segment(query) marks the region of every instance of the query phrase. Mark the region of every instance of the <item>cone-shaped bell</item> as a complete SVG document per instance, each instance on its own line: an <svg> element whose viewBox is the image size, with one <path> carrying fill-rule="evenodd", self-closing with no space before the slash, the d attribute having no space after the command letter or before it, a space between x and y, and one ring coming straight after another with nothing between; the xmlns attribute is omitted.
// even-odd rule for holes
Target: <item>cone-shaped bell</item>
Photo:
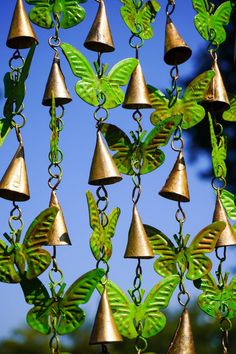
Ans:
<svg viewBox="0 0 236 354"><path fill-rule="evenodd" d="M212 80L207 92L205 95L204 99L202 102L202 104L207 111L212 112L222 112L229 109L230 105L227 93L225 87L217 61L217 58L215 58L212 67L213 72L214 71L215 75Z"/></svg>
<svg viewBox="0 0 236 354"><path fill-rule="evenodd" d="M53 61L51 69L46 86L42 102L43 105L47 106L51 106L52 104L52 90L55 98L55 102L56 106L61 105L63 105L69 103L72 99L70 95L66 86L65 79L60 67L60 61L59 57L55 54Z"/></svg>
<svg viewBox="0 0 236 354"><path fill-rule="evenodd" d="M136 67L131 76L127 89L123 105L124 108L130 109L151 108L152 108L151 102L150 101L148 91L143 73L141 67L140 63L138 63L137 67Z"/></svg>
<svg viewBox="0 0 236 354"><path fill-rule="evenodd" d="M196 352L195 348L190 319L189 313L187 309L184 309L184 310L179 321L179 323L173 339L168 350L167 354L196 354Z"/></svg>
<svg viewBox="0 0 236 354"><path fill-rule="evenodd" d="M70 245L71 245L71 241L70 240L65 222L62 210L57 198L55 191L52 191L50 200L49 207L55 207L55 206L59 209L53 225L50 232L48 236L48 241L47 245L51 246Z"/></svg>
<svg viewBox="0 0 236 354"><path fill-rule="evenodd" d="M119 342L123 341L123 340L119 332L113 316L108 297L106 287L105 287L100 301L95 320L94 324L90 338L89 344L98 344L114 342Z"/></svg>
<svg viewBox="0 0 236 354"><path fill-rule="evenodd" d="M189 202L190 198L187 178L185 162L182 151L180 151L174 166L164 186L159 193L162 196L168 199L174 200L180 202Z"/></svg>
<svg viewBox="0 0 236 354"><path fill-rule="evenodd" d="M221 234L216 244L216 247L219 247L236 245L236 236L232 227L229 221L225 210L223 206L219 196L217 196L213 218L213 222L216 221L223 221L227 224L225 228Z"/></svg>
<svg viewBox="0 0 236 354"><path fill-rule="evenodd" d="M4 175L0 183L0 197L8 200L15 201L27 201L30 197L28 181L27 173L24 154L24 149L22 145L20 145L17 150Z"/></svg>
<svg viewBox="0 0 236 354"><path fill-rule="evenodd" d="M169 16L167 16L165 35L165 46L164 61L169 65L178 65L183 63L189 59L192 53L192 51L191 50L183 39L178 32L175 26Z"/></svg>
<svg viewBox="0 0 236 354"><path fill-rule="evenodd" d="M129 231L128 240L128 241L125 253L124 258L141 258L146 259L155 257L151 246L148 240L148 238L144 227L136 206L137 205L134 205L132 219Z"/></svg>
<svg viewBox="0 0 236 354"><path fill-rule="evenodd" d="M98 130L97 135L97 140L95 149L91 166L89 180L88 184L95 185L106 185L115 183L121 181L122 177L105 144L103 140L100 132Z"/></svg>
<svg viewBox="0 0 236 354"><path fill-rule="evenodd" d="M115 50L115 49L110 28L107 16L106 11L105 5L103 0L99 0L99 6L97 14L87 37L84 43L84 45L87 49L98 52L110 52Z"/></svg>
<svg viewBox="0 0 236 354"><path fill-rule="evenodd" d="M6 45L11 48L18 49L30 48L33 44L38 43L38 40L34 31L32 27L29 19L26 13L24 5L23 0L17 0L10 28L7 40Z"/></svg>

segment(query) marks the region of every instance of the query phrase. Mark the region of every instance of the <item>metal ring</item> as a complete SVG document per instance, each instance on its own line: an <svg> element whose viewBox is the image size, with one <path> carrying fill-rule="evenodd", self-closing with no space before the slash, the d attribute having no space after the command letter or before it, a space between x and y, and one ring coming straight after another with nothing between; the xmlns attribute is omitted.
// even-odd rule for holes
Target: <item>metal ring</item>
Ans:
<svg viewBox="0 0 236 354"><path fill-rule="evenodd" d="M144 337L140 336L136 339L135 346L135 350L139 352L140 353L144 352L147 348L148 346L147 341Z"/></svg>
<svg viewBox="0 0 236 354"><path fill-rule="evenodd" d="M211 184L212 184L212 188L216 191L220 191L224 189L226 186L226 179L222 176L220 177L213 177ZM215 184L217 183L220 185Z"/></svg>
<svg viewBox="0 0 236 354"><path fill-rule="evenodd" d="M61 41L59 37L57 39L55 36L51 36L50 38L49 36L48 43L50 47L57 51L57 46L58 48L61 44ZM53 42L54 40L54 44Z"/></svg>
<svg viewBox="0 0 236 354"><path fill-rule="evenodd" d="M20 54L19 50L16 50L13 55L11 59L9 61L9 67L10 67L12 71L20 71L23 67L25 63L25 60L24 59ZM21 61L21 65L20 65L17 67L13 67L12 63L14 59L15 60L19 60L18 59Z"/></svg>
<svg viewBox="0 0 236 354"><path fill-rule="evenodd" d="M129 40L129 45L133 48L141 48L143 46L144 42L144 40L138 35L133 33ZM134 40L135 39L140 41L138 43L134 43L133 39Z"/></svg>
<svg viewBox="0 0 236 354"><path fill-rule="evenodd" d="M26 123L26 118L24 114L20 112L14 112L13 115L14 117L18 116L22 118L22 122L21 124L17 124L13 118L11 121L12 128L13 126L14 128L17 127L20 129L24 127Z"/></svg>
<svg viewBox="0 0 236 354"><path fill-rule="evenodd" d="M49 272L49 278L52 283L54 287L54 288L62 283L64 279L64 275L61 269L59 268L52 268ZM54 280L52 275L54 274L52 273L59 273L60 277L58 281L56 281Z"/></svg>
<svg viewBox="0 0 236 354"><path fill-rule="evenodd" d="M232 324L231 320L225 317L223 317L220 321L220 330L223 332L230 331L232 328Z"/></svg>
<svg viewBox="0 0 236 354"><path fill-rule="evenodd" d="M58 155L58 159L54 161L52 157L52 152L50 151L48 155L49 160L51 163L51 165L60 165L58 164L62 163L64 156L61 149L58 148L57 151Z"/></svg>
<svg viewBox="0 0 236 354"><path fill-rule="evenodd" d="M99 268L104 269L105 272L105 276L107 276L109 272L110 268L110 267L107 261L103 258L102 258L98 260L96 264L96 268ZM102 264L106 266L106 268L100 267L100 263L104 263Z"/></svg>
<svg viewBox="0 0 236 354"><path fill-rule="evenodd" d="M166 15L169 16L174 12L175 8L175 1L171 1L169 0L169 1L166 7ZM171 5L172 7L171 11L169 11L169 8Z"/></svg>
<svg viewBox="0 0 236 354"><path fill-rule="evenodd" d="M190 294L189 292L185 290L185 292L179 292L178 295L178 301L181 306L186 307L188 304L190 300ZM187 298L185 302L184 303L181 299L181 296L184 296L182 295L187 296Z"/></svg>

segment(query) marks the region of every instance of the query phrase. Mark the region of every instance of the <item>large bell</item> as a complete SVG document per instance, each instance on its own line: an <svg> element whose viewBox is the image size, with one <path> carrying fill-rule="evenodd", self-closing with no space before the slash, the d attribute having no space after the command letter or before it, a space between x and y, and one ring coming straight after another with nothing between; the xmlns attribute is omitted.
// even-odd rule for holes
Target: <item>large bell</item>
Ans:
<svg viewBox="0 0 236 354"><path fill-rule="evenodd" d="M18 49L30 48L33 44L37 44L38 40L34 31L32 27L29 19L26 13L23 0L17 0L12 20L7 40L6 45L11 48Z"/></svg>

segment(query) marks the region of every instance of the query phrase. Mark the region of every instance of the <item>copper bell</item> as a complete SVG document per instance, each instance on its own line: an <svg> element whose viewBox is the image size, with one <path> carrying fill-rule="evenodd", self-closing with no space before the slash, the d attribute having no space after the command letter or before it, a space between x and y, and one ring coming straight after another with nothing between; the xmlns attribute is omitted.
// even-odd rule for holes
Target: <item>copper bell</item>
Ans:
<svg viewBox="0 0 236 354"><path fill-rule="evenodd" d="M139 62L137 66L135 69L132 74L127 88L125 97L123 105L122 104L123 108L132 109L148 108L152 108L152 106L149 97L148 91L143 73L141 67L140 63Z"/></svg>
<svg viewBox="0 0 236 354"><path fill-rule="evenodd" d="M105 5L103 0L99 0L99 6L97 14L92 26L86 39L84 43L84 45L87 49L98 52L111 52L115 50L115 49L110 28L107 16L106 11Z"/></svg>
<svg viewBox="0 0 236 354"><path fill-rule="evenodd" d="M176 162L164 186L159 193L162 196L168 199L174 200L180 202L189 202L190 198L187 178L185 161L183 155L182 151L180 151L177 158Z"/></svg>
<svg viewBox="0 0 236 354"><path fill-rule="evenodd" d="M217 56L215 55L213 63L212 68L215 74L208 89L204 99L202 102L203 107L208 111L211 112L224 112L224 111L229 109L230 105L227 93L224 84L218 65L217 60Z"/></svg>
<svg viewBox="0 0 236 354"><path fill-rule="evenodd" d="M166 64L171 65L178 65L183 63L189 59L191 57L192 51L180 35L177 30L175 26L169 16L167 16L165 35L165 49L164 60Z"/></svg>
<svg viewBox="0 0 236 354"><path fill-rule="evenodd" d="M236 236L232 227L229 221L225 210L220 199L219 194L216 199L215 210L214 209L213 221L223 221L227 224L225 228L221 234L216 244L216 247L220 247L236 245Z"/></svg>
<svg viewBox="0 0 236 354"><path fill-rule="evenodd" d="M124 258L141 258L146 259L155 257L151 246L149 242L148 237L137 209L136 205L134 205L132 219L129 231L128 240L128 241L125 253Z"/></svg>
<svg viewBox="0 0 236 354"><path fill-rule="evenodd" d="M33 44L37 44L38 40L34 31L32 27L29 19L26 13L23 0L17 0L12 20L7 40L6 45L11 48L18 49L30 48Z"/></svg>
<svg viewBox="0 0 236 354"><path fill-rule="evenodd" d="M62 210L57 198L55 191L52 191L50 200L49 207L55 207L55 205L58 209L58 212L56 216L55 220L48 236L48 241L47 245L51 246L70 245L71 245L71 242L68 233L63 214Z"/></svg>
<svg viewBox="0 0 236 354"><path fill-rule="evenodd" d="M89 344L98 344L115 342L119 342L123 341L123 340L118 330L117 326L113 317L112 311L110 306L106 286L105 288L100 301L95 320L94 324L90 338Z"/></svg>
<svg viewBox="0 0 236 354"><path fill-rule="evenodd" d="M105 144L102 138L100 131L97 131L97 140L90 171L89 181L88 183L92 185L106 185L115 183L121 181L122 177Z"/></svg>
<svg viewBox="0 0 236 354"><path fill-rule="evenodd" d="M72 99L70 95L66 86L65 79L60 67L60 60L57 54L55 54L52 65L51 69L46 86L42 102L43 105L47 106L51 106L52 104L52 90L55 98L55 102L56 106L61 105L67 104L67 103L71 102Z"/></svg>
<svg viewBox="0 0 236 354"><path fill-rule="evenodd" d="M191 325L190 321L189 310L185 308L182 314L176 331L173 339L168 350L167 354L196 354L196 352L194 342Z"/></svg>

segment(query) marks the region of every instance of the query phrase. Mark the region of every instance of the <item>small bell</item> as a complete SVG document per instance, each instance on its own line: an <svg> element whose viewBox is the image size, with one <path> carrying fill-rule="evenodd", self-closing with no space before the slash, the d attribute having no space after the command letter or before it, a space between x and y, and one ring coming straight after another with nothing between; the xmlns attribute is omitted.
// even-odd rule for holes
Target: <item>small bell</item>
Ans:
<svg viewBox="0 0 236 354"><path fill-rule="evenodd" d="M26 13L24 5L23 0L17 0L12 20L7 40L6 45L11 48L18 49L30 48L33 44L38 44L38 40L34 31L32 27L29 19Z"/></svg>
<svg viewBox="0 0 236 354"><path fill-rule="evenodd" d="M70 95L66 86L65 79L60 67L60 60L57 54L54 57L53 62L48 79L45 90L42 102L43 105L47 106L51 106L52 104L52 90L55 98L55 102L56 106L63 105L69 103L72 99Z"/></svg>
<svg viewBox="0 0 236 354"><path fill-rule="evenodd" d="M191 325L189 313L188 309L185 308L180 318L178 326L173 339L169 347L167 354L196 354L196 352L194 342Z"/></svg>
<svg viewBox="0 0 236 354"><path fill-rule="evenodd" d="M28 181L27 173L24 154L24 149L22 145L20 145L17 150L0 183L0 197L8 200L15 201L27 201L30 197Z"/></svg>
<svg viewBox="0 0 236 354"><path fill-rule="evenodd" d="M146 259L155 257L151 246L149 242L148 237L137 209L136 205L134 205L132 219L129 231L128 240L128 241L125 253L124 258L141 258Z"/></svg>
<svg viewBox="0 0 236 354"><path fill-rule="evenodd" d="M216 248L217 247L231 246L236 245L236 236L232 227L229 221L225 210L223 206L219 196L217 196L213 218L213 222L216 221L223 221L227 224L225 228L221 234L216 244Z"/></svg>
<svg viewBox="0 0 236 354"><path fill-rule="evenodd" d="M215 55L212 67L213 72L214 71L215 75L212 80L207 92L205 95L204 99L201 104L207 111L212 112L224 112L224 111L229 109L230 105L228 97L222 77L218 65L217 60L217 56Z"/></svg>
<svg viewBox="0 0 236 354"><path fill-rule="evenodd" d="M56 206L59 210L56 217L50 232L48 236L48 241L47 245L51 246L70 245L71 245L71 241L70 240L65 222L62 210L57 198L55 191L52 191L50 200L49 207L54 207Z"/></svg>
<svg viewBox="0 0 236 354"><path fill-rule="evenodd" d="M92 185L106 185L115 183L121 181L122 177L105 144L102 138L100 131L97 131L97 140L90 171L89 181L88 183Z"/></svg>
<svg viewBox="0 0 236 354"><path fill-rule="evenodd" d="M95 320L94 324L90 338L89 344L98 344L115 342L119 342L123 341L123 340L119 332L113 316L108 297L106 287L105 287L100 301Z"/></svg>
<svg viewBox="0 0 236 354"><path fill-rule="evenodd" d="M162 197L180 202L189 202L190 200L186 170L185 162L182 151L180 151L174 166L165 184L159 193Z"/></svg>
<svg viewBox="0 0 236 354"><path fill-rule="evenodd" d="M175 26L169 16L167 16L165 35L165 49L164 60L166 64L171 65L178 65L183 63L186 61L191 57L192 51L185 42L178 32Z"/></svg>
<svg viewBox="0 0 236 354"><path fill-rule="evenodd" d="M115 50L115 49L110 28L107 16L106 11L105 5L103 0L99 0L99 8L95 19L87 37L84 43L84 45L87 49L98 52L111 52Z"/></svg>
<svg viewBox="0 0 236 354"><path fill-rule="evenodd" d="M123 108L132 109L148 108L152 108L152 106L149 97L148 91L143 73L141 67L140 63L138 63L137 67L136 67L131 76L127 89L123 105L122 104Z"/></svg>

